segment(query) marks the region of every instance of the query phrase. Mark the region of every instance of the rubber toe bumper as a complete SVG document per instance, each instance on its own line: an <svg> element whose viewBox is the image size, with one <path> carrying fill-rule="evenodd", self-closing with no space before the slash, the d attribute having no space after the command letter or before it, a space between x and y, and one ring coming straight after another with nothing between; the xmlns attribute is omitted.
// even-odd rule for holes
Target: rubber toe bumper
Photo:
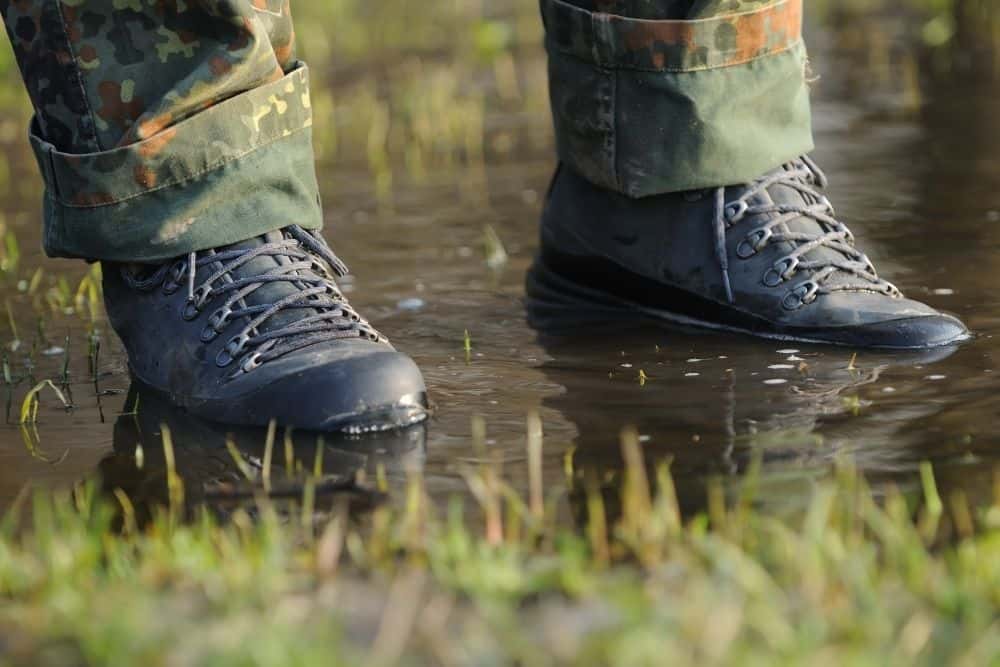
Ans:
<svg viewBox="0 0 1000 667"><path fill-rule="evenodd" d="M203 418L234 424L263 425L274 419L280 426L292 426L304 430L363 432L403 427L422 421L427 417L426 390L422 376L415 363L406 355L387 348L377 352L338 359L278 375L268 383L257 383L253 391L226 399L197 401L187 407Z"/></svg>

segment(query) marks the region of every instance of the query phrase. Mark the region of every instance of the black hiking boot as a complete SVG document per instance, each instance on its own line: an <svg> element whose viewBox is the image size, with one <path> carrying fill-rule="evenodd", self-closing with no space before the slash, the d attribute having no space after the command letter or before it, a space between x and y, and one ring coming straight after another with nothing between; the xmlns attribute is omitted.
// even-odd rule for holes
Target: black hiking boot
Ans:
<svg viewBox="0 0 1000 667"><path fill-rule="evenodd" d="M681 323L741 332L776 339L890 349L917 349L953 344L970 336L963 323L922 303L904 298L896 287L879 277L869 259L855 247L852 233L836 219L830 202L819 191L827 183L822 171L805 156L746 185L633 199L596 187L565 168L558 169L546 202L541 229L541 249L527 280L529 317L537 327L555 326L561 319L581 317L585 310L592 317L615 317L626 311Z"/></svg>
<svg viewBox="0 0 1000 667"><path fill-rule="evenodd" d="M394 350L388 341L353 310L334 282L348 271L319 235L294 227L226 247L196 253L159 266L128 266L106 263L103 270L106 308L112 325L124 343L132 373L138 382L167 396L174 403L207 420L236 425L264 425L273 419L280 425L318 431L364 432L406 426L427 418L425 388L421 374L410 358Z"/></svg>

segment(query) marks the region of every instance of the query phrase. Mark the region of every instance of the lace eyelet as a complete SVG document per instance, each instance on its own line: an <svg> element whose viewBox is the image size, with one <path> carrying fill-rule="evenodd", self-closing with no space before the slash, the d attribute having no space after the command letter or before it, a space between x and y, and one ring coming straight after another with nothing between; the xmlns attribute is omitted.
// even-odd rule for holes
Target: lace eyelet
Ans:
<svg viewBox="0 0 1000 667"><path fill-rule="evenodd" d="M182 316L185 320L190 321L194 319L200 315L201 309L207 302L211 295L212 290L210 286L201 286L195 290L193 294L188 299L182 312Z"/></svg>
<svg viewBox="0 0 1000 667"><path fill-rule="evenodd" d="M782 301L782 306L787 310L796 310L815 301L820 287L815 281L808 280L795 287L786 294Z"/></svg>
<svg viewBox="0 0 1000 667"><path fill-rule="evenodd" d="M787 310L793 311L798 309L804 305L800 295L794 291L786 294L782 301L782 307Z"/></svg>
<svg viewBox="0 0 1000 667"><path fill-rule="evenodd" d="M903 294L901 290L896 286L894 284L884 280L885 286L884 290L887 295L892 298L903 298Z"/></svg>
<svg viewBox="0 0 1000 667"><path fill-rule="evenodd" d="M835 209L832 203L827 196L823 195L820 199L820 204L822 204L827 211L831 218L836 216Z"/></svg>
<svg viewBox="0 0 1000 667"><path fill-rule="evenodd" d="M225 367L229 365L242 353L245 346L250 339L249 335L242 333L230 339L217 355L216 360L217 367Z"/></svg>
<svg viewBox="0 0 1000 667"><path fill-rule="evenodd" d="M216 365L221 368L224 368L230 365L234 359L232 355L229 352L227 348L223 348L217 355L215 361Z"/></svg>
<svg viewBox="0 0 1000 667"><path fill-rule="evenodd" d="M212 292L211 286L203 285L194 290L191 298L200 310L211 296Z"/></svg>
<svg viewBox="0 0 1000 667"><path fill-rule="evenodd" d="M870 258L864 253L859 253L856 261L865 265L867 271L874 276L877 276L877 270Z"/></svg>
<svg viewBox="0 0 1000 667"><path fill-rule="evenodd" d="M738 222L744 218L749 208L749 204L744 201L739 201L725 205L724 212L725 218L729 223L734 224Z"/></svg>
<svg viewBox="0 0 1000 667"><path fill-rule="evenodd" d="M765 247L772 237L773 233L771 229L765 228L749 233L737 247L736 254L742 259L747 259L756 254Z"/></svg>
<svg viewBox="0 0 1000 667"><path fill-rule="evenodd" d="M185 321L192 321L200 315L200 311L195 302L188 300L185 304L181 313L182 317Z"/></svg>
<svg viewBox="0 0 1000 667"><path fill-rule="evenodd" d="M843 223L838 221L837 225L833 229L834 232L841 233L844 235L843 242L853 247L855 243L855 237L848 227Z"/></svg>
<svg viewBox="0 0 1000 667"><path fill-rule="evenodd" d="M175 262L168 271L168 277L164 283L162 290L165 295L170 295L174 293L179 289L186 265L184 262Z"/></svg>
<svg viewBox="0 0 1000 667"><path fill-rule="evenodd" d="M221 334L213 326L209 325L204 328L200 336L200 340L205 343L211 342L217 338Z"/></svg>
<svg viewBox="0 0 1000 667"><path fill-rule="evenodd" d="M260 361L261 354L257 353L253 353L241 362L240 368L244 373L248 373L262 365Z"/></svg>
<svg viewBox="0 0 1000 667"><path fill-rule="evenodd" d="M766 272L763 278L764 284L769 287L776 287L792 276L801 261L796 257L783 257L776 261L772 267Z"/></svg>
<svg viewBox="0 0 1000 667"><path fill-rule="evenodd" d="M208 321L209 325L217 334L222 332L229 323L229 318L232 314L232 310L228 305L220 308L211 314Z"/></svg>

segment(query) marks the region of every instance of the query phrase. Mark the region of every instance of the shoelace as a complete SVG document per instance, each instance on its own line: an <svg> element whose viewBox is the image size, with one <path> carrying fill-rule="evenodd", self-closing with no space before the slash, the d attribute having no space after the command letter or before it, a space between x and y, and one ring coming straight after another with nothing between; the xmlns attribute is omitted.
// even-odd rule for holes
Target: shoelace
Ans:
<svg viewBox="0 0 1000 667"><path fill-rule="evenodd" d="M730 280L726 237L727 231L748 216L773 216L763 225L755 229L738 245L736 255L744 260L759 252L770 243L791 242L795 250L776 260L763 277L764 285L776 287L800 271L809 273L809 277L790 291L783 300L785 308L794 309L813 302L819 295L842 291L863 291L883 293L897 298L902 295L894 285L880 278L868 257L854 246L854 237L846 225L836 219L833 207L829 200L816 189L826 187L826 175L809 157L803 156L783 170L754 181L737 200L726 203L726 187L715 190L715 249L729 303L735 302ZM787 186L802 194L805 203L798 205L781 204L751 205L750 200L776 185ZM781 229L784 223L803 217L815 220L823 231L819 233L795 232ZM805 254L822 247L836 251L841 258L825 257L805 260ZM829 278L839 272L847 273L855 279L827 285Z"/></svg>
<svg viewBox="0 0 1000 667"><path fill-rule="evenodd" d="M186 276L188 296L183 313L184 320L194 320L211 300L228 294L224 303L214 311L200 339L207 344L221 334L231 322L246 317L246 322L217 355L216 364L224 368L240 358L239 372L249 372L270 360L307 346L329 340L362 337L388 345L388 340L378 332L351 307L334 281L348 273L347 267L324 242L298 226L283 229L287 236L279 241L267 242L254 247L190 253L186 258L161 267L147 278L139 280L123 268L122 275L133 288L147 290L162 284L166 293L177 291ZM272 303L248 305L245 298L265 285L279 282L295 284L296 291ZM260 256L285 257L288 261L263 274L234 278L232 272ZM284 326L262 332L261 328L272 316L295 309L308 309L315 312ZM198 283L199 270L218 264L218 268Z"/></svg>

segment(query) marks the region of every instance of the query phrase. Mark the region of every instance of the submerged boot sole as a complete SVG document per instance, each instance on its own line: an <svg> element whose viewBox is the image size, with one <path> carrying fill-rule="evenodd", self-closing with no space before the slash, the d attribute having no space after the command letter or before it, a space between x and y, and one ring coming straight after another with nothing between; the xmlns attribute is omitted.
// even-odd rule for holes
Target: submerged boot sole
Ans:
<svg viewBox="0 0 1000 667"><path fill-rule="evenodd" d="M402 396L396 403L371 407L351 413L331 414L321 422L301 423L278 421L278 426L313 431L354 435L404 429L427 421L430 415L425 392L418 396ZM181 396L156 387L145 381L130 368L130 374L136 384L173 405L204 421L225 425L248 427L266 427L272 421L272 417L243 410L233 405L237 400L220 401Z"/></svg>
<svg viewBox="0 0 1000 667"><path fill-rule="evenodd" d="M596 258L579 258L542 250L529 270L526 281L526 306L530 325L544 331L571 330L589 322L606 322L610 318L629 317L780 341L889 350L916 350L953 346L972 337L957 319L944 315L934 318L908 318L858 327L829 327L821 330L785 327L681 289L634 274L607 260ZM607 285L617 286L630 295L641 294L642 301L602 289Z"/></svg>

